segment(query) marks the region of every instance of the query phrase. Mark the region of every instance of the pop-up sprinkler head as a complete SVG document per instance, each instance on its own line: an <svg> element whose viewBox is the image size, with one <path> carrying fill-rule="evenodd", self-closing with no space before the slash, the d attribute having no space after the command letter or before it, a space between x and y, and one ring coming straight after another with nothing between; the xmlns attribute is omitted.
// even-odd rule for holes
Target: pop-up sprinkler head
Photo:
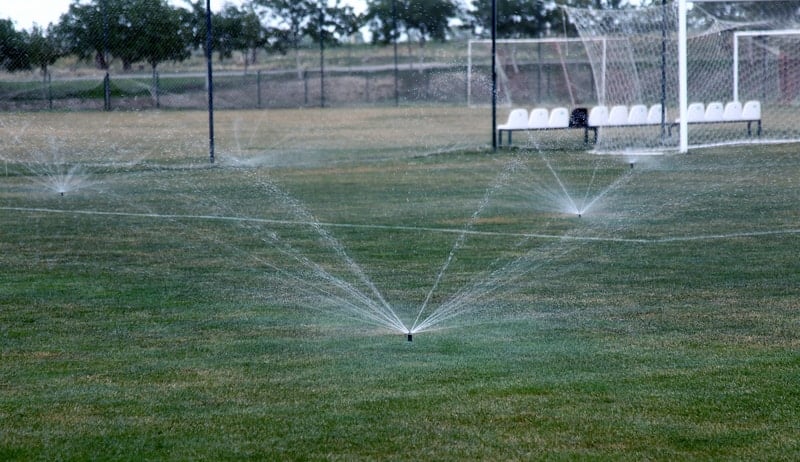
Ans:
<svg viewBox="0 0 800 462"><path fill-rule="evenodd" d="M634 162L630 162L630 169L633 169L634 167Z"/></svg>
<svg viewBox="0 0 800 462"><path fill-rule="evenodd" d="M64 195L64 192L62 192L64 191L60 192L60 194L63 198Z"/></svg>
<svg viewBox="0 0 800 462"><path fill-rule="evenodd" d="M579 212L577 215L578 218L581 218L582 216L581 212L580 214Z"/></svg>
<svg viewBox="0 0 800 462"><path fill-rule="evenodd" d="M410 331L408 334L407 332L407 340L408 342L412 342L413 340L413 335Z"/></svg>

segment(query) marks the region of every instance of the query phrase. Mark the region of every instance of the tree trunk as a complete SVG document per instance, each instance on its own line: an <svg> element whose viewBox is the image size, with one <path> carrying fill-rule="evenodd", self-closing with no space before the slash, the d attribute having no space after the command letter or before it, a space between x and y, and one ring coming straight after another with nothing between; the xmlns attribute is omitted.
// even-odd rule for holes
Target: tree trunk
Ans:
<svg viewBox="0 0 800 462"><path fill-rule="evenodd" d="M152 87L151 94L153 98L156 108L160 108L159 88L158 75L156 69L157 64L152 64Z"/></svg>
<svg viewBox="0 0 800 462"><path fill-rule="evenodd" d="M301 67L301 63L299 51L299 45L295 43L294 49L295 53L296 67L298 75L298 79L302 80L303 79L303 75L304 73Z"/></svg>
<svg viewBox="0 0 800 462"><path fill-rule="evenodd" d="M43 77L42 86L42 95L43 99L47 99L48 93L48 68L46 64L41 66L40 70Z"/></svg>
<svg viewBox="0 0 800 462"><path fill-rule="evenodd" d="M95 55L95 62L97 69L106 70L108 69L108 64L105 59L104 53L100 52L102 51L97 51Z"/></svg>

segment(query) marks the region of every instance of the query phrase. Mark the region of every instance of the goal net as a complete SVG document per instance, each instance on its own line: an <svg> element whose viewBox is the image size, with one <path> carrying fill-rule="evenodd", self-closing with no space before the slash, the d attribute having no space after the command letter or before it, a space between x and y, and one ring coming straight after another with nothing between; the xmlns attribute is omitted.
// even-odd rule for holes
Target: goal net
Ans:
<svg viewBox="0 0 800 462"><path fill-rule="evenodd" d="M580 38L543 38L539 39L496 39L497 83L497 104L506 107L521 107L529 110L534 107L572 106L581 105L596 100L594 77L589 57ZM468 42L467 85L467 101L469 106L483 106L491 104L492 77L491 72L491 40L472 40Z"/></svg>
<svg viewBox="0 0 800 462"><path fill-rule="evenodd" d="M679 2L645 8L614 10L566 9L584 42L594 77L596 104L611 107L618 105L664 105L662 123L628 127L610 126L599 129L597 150L613 152L676 149L681 148L680 136L687 136L689 147L732 144L800 141L800 34L800 9L797 1L699 1L686 4L685 85L681 86L681 23ZM682 113L686 121L685 135L677 122Z"/></svg>

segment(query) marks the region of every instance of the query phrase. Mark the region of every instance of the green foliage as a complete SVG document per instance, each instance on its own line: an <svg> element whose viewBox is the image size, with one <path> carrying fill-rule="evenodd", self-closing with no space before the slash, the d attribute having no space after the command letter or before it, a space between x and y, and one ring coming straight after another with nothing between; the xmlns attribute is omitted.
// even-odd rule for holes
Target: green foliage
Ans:
<svg viewBox="0 0 800 462"><path fill-rule="evenodd" d="M216 51L220 60L231 58L233 51L240 51L247 57L246 64L254 63L258 49L263 49L273 52L284 52L285 46L279 34L271 27L264 26L252 2L240 8L231 4L226 4L222 11L212 15L212 49ZM188 3L191 10L181 10L183 29L187 41L193 48L206 50L207 45L206 28L206 17L205 2L201 0L197 0Z"/></svg>
<svg viewBox="0 0 800 462"><path fill-rule="evenodd" d="M500 38L524 38L545 36L549 24L550 30L561 31L562 15L556 4L542 1L510 0L497 2L497 33ZM489 36L491 29L491 19L492 11L491 7L493 0L478 0L470 12L473 16L476 29L482 31L484 36Z"/></svg>
<svg viewBox="0 0 800 462"><path fill-rule="evenodd" d="M34 26L28 36L28 42L27 49L31 64L39 69L43 76L47 76L48 68L58 60L64 53L55 36L54 27L51 25L45 30L38 26Z"/></svg>
<svg viewBox="0 0 800 462"><path fill-rule="evenodd" d="M289 0L254 0L256 4L263 8L263 15L265 20L269 23L275 23L278 30L282 31L282 35L287 41L290 48L297 49L308 30L313 29L317 10L317 3L310 0L295 1Z"/></svg>
<svg viewBox="0 0 800 462"><path fill-rule="evenodd" d="M449 20L459 17L460 11L459 6L451 0L424 0L420 1L400 0L374 0L368 4L366 18L371 27L374 42L392 43L395 20L397 25L398 34L406 33L411 41L411 35L416 37L421 47L429 40L445 40L450 29Z"/></svg>
<svg viewBox="0 0 800 462"><path fill-rule="evenodd" d="M320 54L325 44L336 44L345 37L357 31L361 24L361 17L355 14L353 8L348 5L344 5L338 0L332 5L326 5L314 0L254 0L254 4L259 5L264 19L266 23L275 25L270 34L272 38L272 48L282 52L290 48L294 50L295 60L298 76L302 73L299 50L304 39L308 38L321 45Z"/></svg>
<svg viewBox="0 0 800 462"><path fill-rule="evenodd" d="M146 61L155 70L158 64L165 61L181 61L189 57L190 53L181 30L181 17L180 12L170 7L164 0L139 0L138 8L134 10L135 14L131 20L131 25L134 29L138 38L135 44L130 45L135 48L134 61Z"/></svg>
<svg viewBox="0 0 800 462"><path fill-rule="evenodd" d="M292 48L296 50L304 39L308 38L317 43L323 42L329 45L334 45L338 43L344 38L356 32L361 25L362 18L354 12L352 6L343 4L338 0L332 4L323 4L315 0L290 1L284 0L257 0L253 2L260 6L263 18L268 24L275 24L275 36L283 39L285 48Z"/></svg>
<svg viewBox="0 0 800 462"><path fill-rule="evenodd" d="M625 0L613 0L609 1L593 0L556 0L555 2L518 0L509 0L505 1L497 1L497 33L499 38L522 38L543 37L548 34L559 35L577 36L577 32L562 10L561 6L582 7L600 9L616 9L630 7L630 3ZM469 12L472 25L476 32L485 37L489 37L491 30L492 0L475 0L473 7ZM648 2L639 2L643 4Z"/></svg>
<svg viewBox="0 0 800 462"><path fill-rule="evenodd" d="M121 14L119 1L102 2L96 0L89 4L83 4L76 1L71 4L68 12L62 15L56 28L56 32L65 49L80 60L94 60L98 67L104 69L108 68L106 51L117 51L120 46L120 39L124 39L118 28L117 22L112 23L106 19Z"/></svg>
<svg viewBox="0 0 800 462"><path fill-rule="evenodd" d="M12 21L7 19L0 19L0 67L11 72L30 69L31 63L26 47L26 39L25 34L16 30Z"/></svg>
<svg viewBox="0 0 800 462"><path fill-rule="evenodd" d="M163 61L181 61L189 57L191 48L206 48L206 16L204 2L198 0L189 4L191 10L173 7L164 0L138 0L134 1L112 0L95 0L88 4L76 2L71 5L68 13L62 16L57 32L68 50L82 60L95 59L101 69L108 66L105 60L106 43L109 54L122 61L124 69L130 69L133 63L144 61L154 68ZM254 11L242 9L229 5L219 14L214 14L212 24L214 41L212 45L222 58L231 56L232 51L252 52L271 43L266 29L262 27Z"/></svg>

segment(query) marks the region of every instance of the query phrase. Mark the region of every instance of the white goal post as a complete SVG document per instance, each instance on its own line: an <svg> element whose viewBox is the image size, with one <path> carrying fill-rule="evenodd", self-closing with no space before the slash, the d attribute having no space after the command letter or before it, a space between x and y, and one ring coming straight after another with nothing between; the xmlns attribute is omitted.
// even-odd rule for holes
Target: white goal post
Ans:
<svg viewBox="0 0 800 462"><path fill-rule="evenodd" d="M680 129L679 152L684 153L688 152L688 103L688 68L687 45L688 38L687 27L687 20L688 4L719 3L762 3L775 2L775 0L678 0L678 14L679 18L678 35L679 71L679 111ZM785 30L738 31L733 34L732 91L733 101L739 101L739 65L738 44L740 37L800 35L799 29Z"/></svg>
<svg viewBox="0 0 800 462"><path fill-rule="evenodd" d="M621 109L662 104L664 124L660 132L647 128L626 127L619 123L600 126L596 152L633 152L675 150L686 153L689 148L743 144L800 142L800 2L779 0L678 0L660 5L604 10L564 7L570 20L575 26L587 50L597 85L597 102L609 110L616 106ZM601 37L604 41L602 47L595 45Z"/></svg>

